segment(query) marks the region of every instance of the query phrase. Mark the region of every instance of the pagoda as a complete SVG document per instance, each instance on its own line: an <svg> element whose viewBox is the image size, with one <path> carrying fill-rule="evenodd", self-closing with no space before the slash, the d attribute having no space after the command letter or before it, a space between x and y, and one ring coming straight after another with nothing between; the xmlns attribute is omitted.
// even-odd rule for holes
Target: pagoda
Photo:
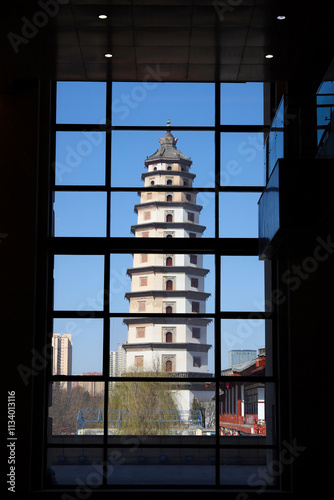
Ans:
<svg viewBox="0 0 334 500"><path fill-rule="evenodd" d="M212 320L199 317L206 312L206 301L210 294L204 291L205 277L210 270L203 268L203 255L194 253L174 254L169 252L163 253L137 253L133 255L133 267L126 270L131 279L131 291L125 294L129 302L129 312L141 316L124 319L128 327L128 341L123 346L126 351L126 364L128 373L136 370L164 372L168 376L188 378L193 377L210 377L208 366L208 352L211 346L207 342L207 325ZM205 226L199 224L199 217L202 207L196 203L197 191L187 191L193 184L196 175L190 172L192 160L175 147L178 140L171 134L169 120L166 133L160 140L160 148L145 160L146 173L141 174L145 189L139 193L140 203L134 206L138 222L131 229L135 237L160 238L200 238L205 230ZM195 391L182 391L182 409L189 409ZM190 315L187 318L176 316L181 313Z"/></svg>

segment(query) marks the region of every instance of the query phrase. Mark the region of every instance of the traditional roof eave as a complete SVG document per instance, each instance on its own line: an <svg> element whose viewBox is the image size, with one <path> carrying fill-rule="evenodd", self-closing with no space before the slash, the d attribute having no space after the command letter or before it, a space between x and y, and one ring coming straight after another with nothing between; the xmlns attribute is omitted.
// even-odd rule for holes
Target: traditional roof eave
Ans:
<svg viewBox="0 0 334 500"><path fill-rule="evenodd" d="M146 202L137 204L134 206L134 210L137 214L138 212L138 208L141 208L146 209L152 206L153 208L153 206L157 208L164 207L169 208L173 207L174 208L182 208L182 209L194 211L199 213L203 209L203 205L193 204L188 202L179 202L157 201L149 201L151 202Z"/></svg>
<svg viewBox="0 0 334 500"><path fill-rule="evenodd" d="M170 274L176 273L189 274L197 276L205 276L211 271L208 269L198 267L188 266L159 266L153 265L155 266L147 266L132 268L127 268L127 275L131 276L134 274L140 275L151 272L165 273Z"/></svg>
<svg viewBox="0 0 334 500"><path fill-rule="evenodd" d="M179 297L194 299L199 300L205 300L211 296L211 294L203 292L188 290L157 290L147 289L149 290L134 291L125 293L125 296L127 299L141 297L166 298L171 299Z"/></svg>
<svg viewBox="0 0 334 500"><path fill-rule="evenodd" d="M207 227L199 224L188 222L144 222L146 223L136 224L131 226L131 231L133 234L137 230L153 228L157 229L158 228L171 231L175 229L184 229L195 232L199 233L203 233Z"/></svg>
<svg viewBox="0 0 334 500"><path fill-rule="evenodd" d="M172 349L179 350L186 350L194 352L208 352L212 345L208 344L190 343L182 342L142 342L138 343L129 343L123 346L126 351L138 351L138 348L145 350L150 350L154 349L159 350L166 350L171 351Z"/></svg>

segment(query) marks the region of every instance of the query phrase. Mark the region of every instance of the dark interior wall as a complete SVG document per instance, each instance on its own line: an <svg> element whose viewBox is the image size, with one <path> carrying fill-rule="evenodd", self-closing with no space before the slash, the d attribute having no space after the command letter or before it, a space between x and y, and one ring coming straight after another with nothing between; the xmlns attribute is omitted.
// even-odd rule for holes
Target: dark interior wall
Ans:
<svg viewBox="0 0 334 500"><path fill-rule="evenodd" d="M331 473L328 453L331 448L331 406L330 373L332 369L332 340L333 324L332 309L334 301L333 279L334 273L334 233L332 224L329 220L323 227L300 235L300 239L288 238L285 245L277 259L279 273L279 287L282 291L282 298L288 299L281 305L279 315L281 344L285 346L281 353L282 359L281 370L289 370L289 377L285 382L290 392L289 398L282 395L281 404L290 405L289 440L296 453L291 463L293 492L306 495L308 491L318 495L329 493ZM286 375L283 371L282 377L284 381Z"/></svg>
<svg viewBox="0 0 334 500"><path fill-rule="evenodd" d="M38 151L38 81L8 81L3 83L0 94L1 138L0 226L1 284L1 307L2 311L1 330L5 344L2 352L4 356L2 369L6 391L15 391L15 430L17 438L16 454L17 488L23 487L23 491L27 491L27 484L29 469L27 463L30 434L31 390L31 377L24 379L18 368L31 367L34 329L36 240L36 190ZM5 440L8 434L3 430L2 436ZM7 394L3 402L7 407Z"/></svg>

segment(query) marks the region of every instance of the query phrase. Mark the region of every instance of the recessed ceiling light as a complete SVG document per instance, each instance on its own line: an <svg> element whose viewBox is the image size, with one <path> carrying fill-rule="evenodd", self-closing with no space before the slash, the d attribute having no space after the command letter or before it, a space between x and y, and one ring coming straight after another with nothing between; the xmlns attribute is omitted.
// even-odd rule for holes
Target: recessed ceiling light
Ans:
<svg viewBox="0 0 334 500"><path fill-rule="evenodd" d="M267 55L264 56L269 59L275 57L271 54L267 54Z"/></svg>
<svg viewBox="0 0 334 500"><path fill-rule="evenodd" d="M106 58L110 58L114 56L110 53L106 53L105 56Z"/></svg>
<svg viewBox="0 0 334 500"><path fill-rule="evenodd" d="M284 15L280 15L276 17L278 18L276 19L280 20L284 20L286 17Z"/></svg>
<svg viewBox="0 0 334 500"><path fill-rule="evenodd" d="M100 20L101 19L107 19L107 15L102 14L98 16Z"/></svg>

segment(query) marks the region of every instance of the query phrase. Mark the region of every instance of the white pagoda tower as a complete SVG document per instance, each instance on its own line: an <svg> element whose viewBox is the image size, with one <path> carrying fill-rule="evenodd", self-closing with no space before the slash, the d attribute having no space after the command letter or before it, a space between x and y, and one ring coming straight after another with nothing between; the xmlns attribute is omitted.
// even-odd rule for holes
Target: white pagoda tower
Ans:
<svg viewBox="0 0 334 500"><path fill-rule="evenodd" d="M209 270L203 268L203 255L190 253L184 254L160 253L158 254L134 254L132 267L126 271L131 278L131 291L125 294L129 301L129 313L140 313L141 317L133 317L123 320L128 326L128 341L123 346L126 351L127 370L162 371L171 376L184 377L210 377L208 369L208 352L211 346L207 342L207 326L211 319L196 317L206 312L206 301L210 294L204 291L205 277ZM142 174L145 188L151 189L140 192L140 203L135 206L137 217L137 224L131 227L135 237L196 238L201 237L206 227L199 224L199 217L202 207L196 203L197 192L193 191L187 192L186 188L191 188L195 175L189 172L192 161L176 148L177 140L170 131L170 123L168 120L166 134L159 141L161 147L144 161L147 172ZM195 391L183 391L182 408L189 410ZM172 316L179 313L189 314L188 318ZM145 313L164 315L156 317L145 317ZM185 190L173 191L173 186L184 187ZM166 190L155 190L156 187L166 187Z"/></svg>

